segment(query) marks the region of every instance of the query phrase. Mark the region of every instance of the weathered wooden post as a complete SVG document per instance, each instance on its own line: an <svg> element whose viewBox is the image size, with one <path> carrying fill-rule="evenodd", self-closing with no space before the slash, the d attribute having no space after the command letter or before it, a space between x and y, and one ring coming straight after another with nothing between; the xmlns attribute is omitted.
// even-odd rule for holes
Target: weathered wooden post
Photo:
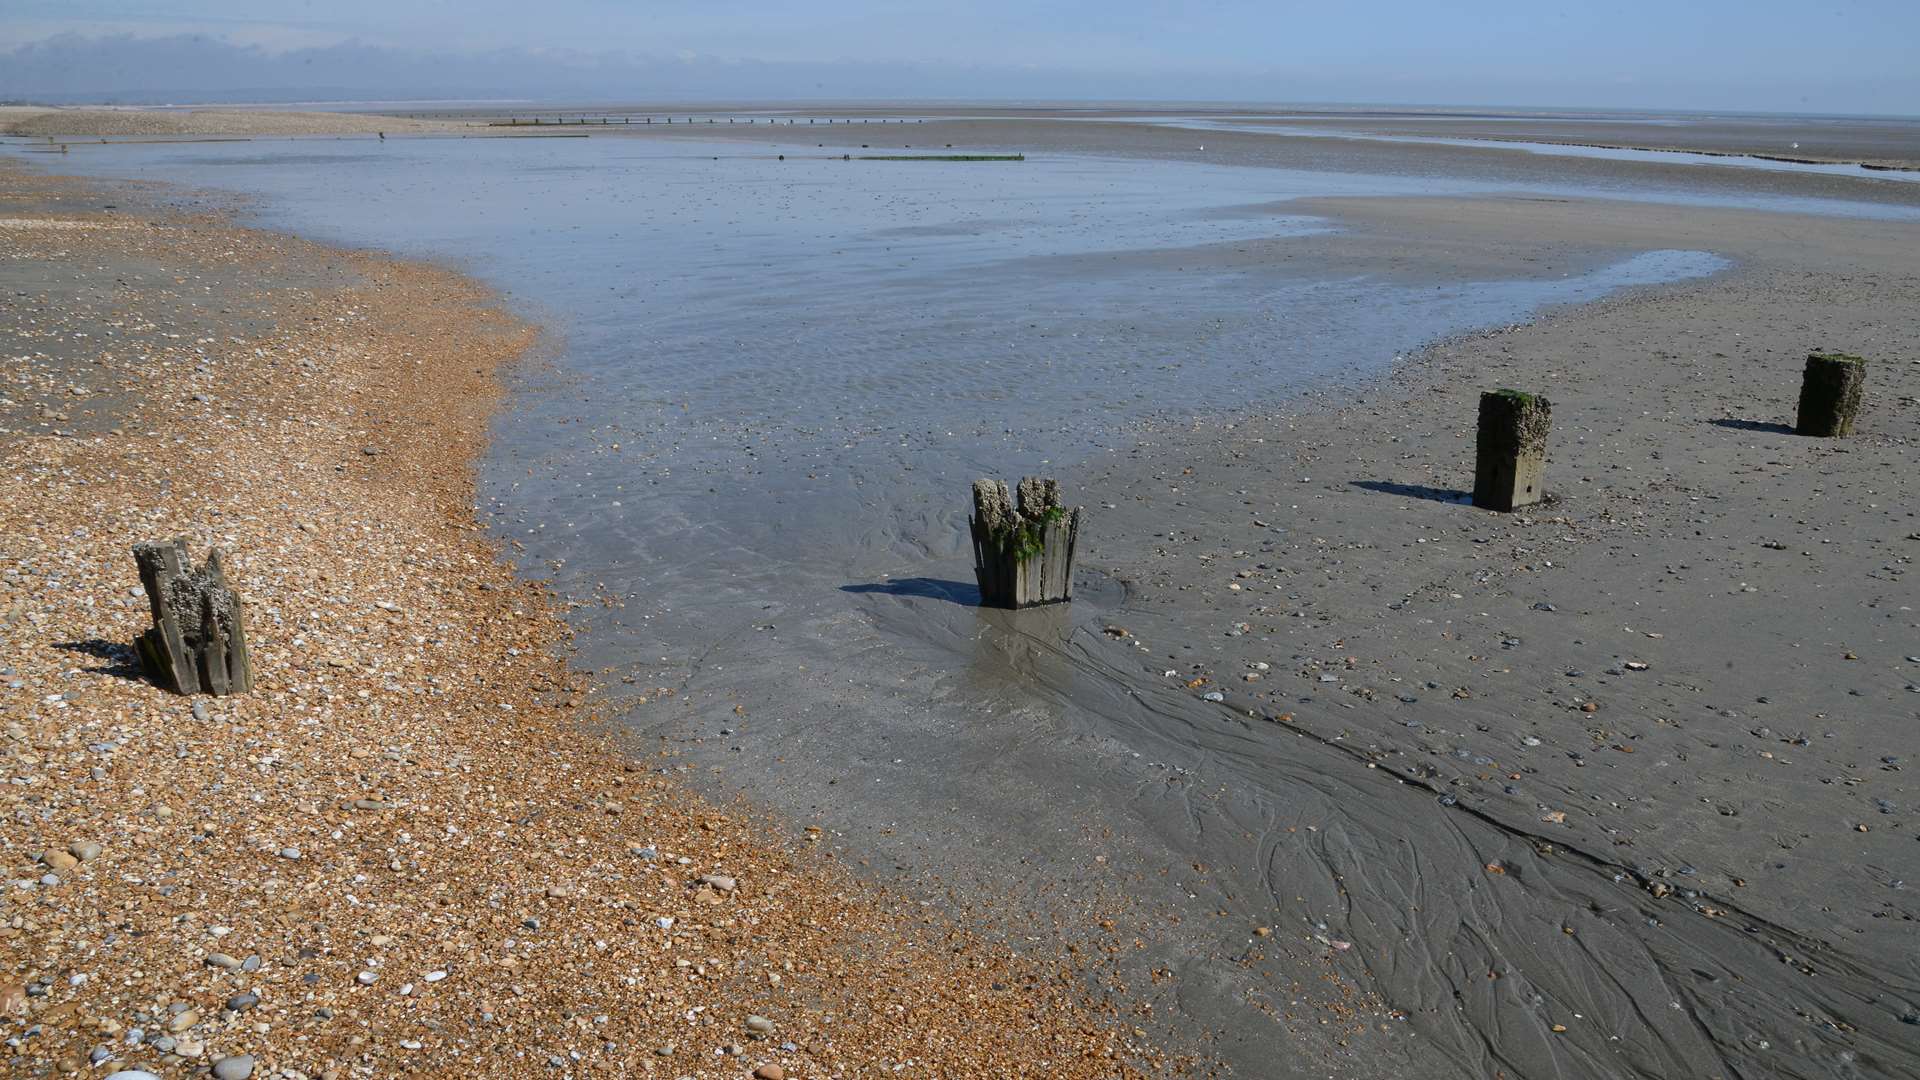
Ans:
<svg viewBox="0 0 1920 1080"><path fill-rule="evenodd" d="M252 674L244 627L242 600L230 589L224 574L224 558L219 549L212 549L204 566L192 568L185 539L178 538L169 542L135 544L133 551L150 604L154 626L135 640L141 667L156 684L180 694L241 694L252 689Z"/></svg>
<svg viewBox="0 0 1920 1080"><path fill-rule="evenodd" d="M976 574L983 605L1017 609L1071 600L1072 566L1082 508L1062 508L1057 484L1053 479L1022 478L1017 488L1017 505L1003 481L980 479L973 484L974 513L970 523L976 559Z"/></svg>
<svg viewBox="0 0 1920 1080"><path fill-rule="evenodd" d="M1834 353L1813 353L1806 359L1800 396L1796 430L1799 435L1819 437L1843 437L1849 435L1862 401L1867 363L1860 357Z"/></svg>
<svg viewBox="0 0 1920 1080"><path fill-rule="evenodd" d="M1481 394L1478 420L1476 469L1473 502L1478 507L1505 512L1542 501L1544 495L1543 478L1551 409L1550 402L1543 397L1505 389Z"/></svg>

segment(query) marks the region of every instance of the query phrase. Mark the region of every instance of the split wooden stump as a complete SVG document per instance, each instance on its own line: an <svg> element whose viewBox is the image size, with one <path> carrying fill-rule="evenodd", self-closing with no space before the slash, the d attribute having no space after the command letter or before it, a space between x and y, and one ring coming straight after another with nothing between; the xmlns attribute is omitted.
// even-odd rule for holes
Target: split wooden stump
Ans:
<svg viewBox="0 0 1920 1080"><path fill-rule="evenodd" d="M973 484L974 513L970 520L976 562L976 574L983 605L1017 609L1071 600L1072 566L1082 509L1061 507L1058 486L1053 479L1023 478L1017 487L1017 503L1002 480L980 479Z"/></svg>
<svg viewBox="0 0 1920 1080"><path fill-rule="evenodd" d="M1850 434L1863 397L1866 363L1862 358L1843 354L1813 353L1806 360L1799 402L1796 432L1803 436L1826 437L1843 437Z"/></svg>
<svg viewBox="0 0 1920 1080"><path fill-rule="evenodd" d="M1503 389L1481 395L1478 421L1476 470L1473 503L1479 507L1507 513L1544 499L1544 469L1550 424L1551 403L1544 397Z"/></svg>
<svg viewBox="0 0 1920 1080"><path fill-rule="evenodd" d="M180 694L233 695L251 690L253 680L244 627L242 601L225 580L223 552L212 548L204 565L193 568L184 538L167 542L135 544L133 552L152 611L153 627L136 639L136 650L143 670L157 685Z"/></svg>

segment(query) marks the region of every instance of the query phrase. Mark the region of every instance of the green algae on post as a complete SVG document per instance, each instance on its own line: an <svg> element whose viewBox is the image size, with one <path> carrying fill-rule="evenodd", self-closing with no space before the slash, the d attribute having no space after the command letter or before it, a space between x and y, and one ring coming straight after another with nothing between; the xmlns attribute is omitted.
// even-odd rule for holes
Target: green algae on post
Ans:
<svg viewBox="0 0 1920 1080"><path fill-rule="evenodd" d="M1863 397L1867 361L1857 356L1835 353L1813 353L1806 360L1799 402L1796 431L1800 435L1818 437L1844 437L1850 434Z"/></svg>
<svg viewBox="0 0 1920 1080"><path fill-rule="evenodd" d="M1506 388L1481 395L1476 446L1476 467L1473 503L1480 507L1506 513L1544 499L1543 475L1552 404L1545 397Z"/></svg>

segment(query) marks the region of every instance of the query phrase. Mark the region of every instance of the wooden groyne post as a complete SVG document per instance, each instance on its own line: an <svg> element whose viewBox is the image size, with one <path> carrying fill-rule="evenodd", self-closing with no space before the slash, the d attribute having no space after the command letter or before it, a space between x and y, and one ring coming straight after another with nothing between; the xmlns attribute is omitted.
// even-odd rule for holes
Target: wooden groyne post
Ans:
<svg viewBox="0 0 1920 1080"><path fill-rule="evenodd" d="M1551 407L1545 397L1504 389L1481 395L1478 420L1476 469L1473 502L1477 506L1506 513L1539 502L1545 497L1543 481Z"/></svg>
<svg viewBox="0 0 1920 1080"><path fill-rule="evenodd" d="M1815 353L1808 356L1805 366L1799 402L1796 430L1799 435L1819 437L1843 437L1850 434L1862 401L1867 363L1860 357L1835 353Z"/></svg>
<svg viewBox="0 0 1920 1080"><path fill-rule="evenodd" d="M1058 484L1052 479L1023 478L1017 486L1017 503L1002 480L978 479L972 487L974 511L970 521L981 601L986 606L1019 609L1071 600L1072 566L1082 509L1061 507Z"/></svg>
<svg viewBox="0 0 1920 1080"><path fill-rule="evenodd" d="M153 627L136 638L136 650L143 670L157 685L181 694L235 694L250 691L253 681L244 625L242 601L226 581L223 552L212 548L205 564L193 568L185 539L177 538L169 542L135 544L133 552L151 608Z"/></svg>

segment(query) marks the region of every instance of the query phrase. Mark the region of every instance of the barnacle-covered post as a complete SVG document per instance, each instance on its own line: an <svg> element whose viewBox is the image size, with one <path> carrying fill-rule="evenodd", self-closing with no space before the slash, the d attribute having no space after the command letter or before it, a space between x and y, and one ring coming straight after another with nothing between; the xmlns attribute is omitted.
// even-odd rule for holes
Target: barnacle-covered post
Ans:
<svg viewBox="0 0 1920 1080"><path fill-rule="evenodd" d="M1862 401L1867 363L1860 357L1834 353L1813 353L1806 360L1799 402L1796 430L1799 435L1819 437L1843 437L1849 435Z"/></svg>
<svg viewBox="0 0 1920 1080"><path fill-rule="evenodd" d="M183 537L168 542L135 544L133 551L150 604L154 626L136 639L136 649L143 671L159 686L181 694L235 694L250 691L253 681L244 625L242 602L229 586L224 573L224 555L212 548L205 564L194 569Z"/></svg>
<svg viewBox="0 0 1920 1080"><path fill-rule="evenodd" d="M973 484L974 513L970 521L976 560L976 573L983 605L1015 609L1071 600L1072 562L1082 509L1061 507L1057 482L1051 479L1024 478L1017 487L1017 504L1002 481L981 478Z"/></svg>
<svg viewBox="0 0 1920 1080"><path fill-rule="evenodd" d="M1505 389L1481 395L1478 421L1476 470L1473 503L1482 508L1505 512L1540 502L1544 496L1543 482L1551 407L1547 398Z"/></svg>

